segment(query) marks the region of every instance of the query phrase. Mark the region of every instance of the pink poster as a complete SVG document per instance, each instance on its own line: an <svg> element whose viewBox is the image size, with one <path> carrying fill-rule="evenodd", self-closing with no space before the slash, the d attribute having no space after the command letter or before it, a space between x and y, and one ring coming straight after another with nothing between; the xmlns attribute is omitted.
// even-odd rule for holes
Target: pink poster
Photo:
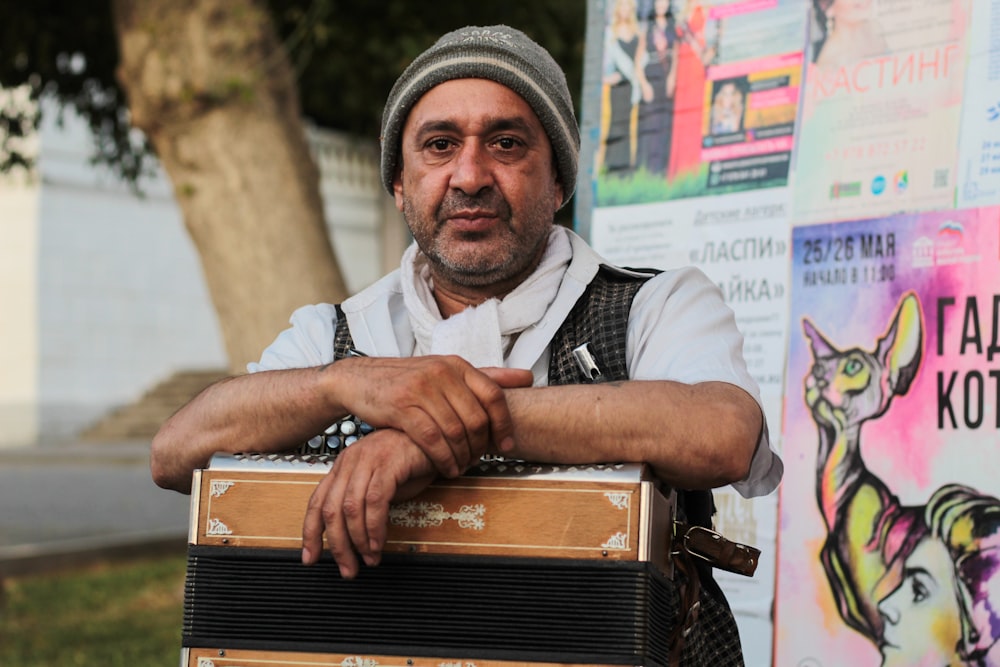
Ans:
<svg viewBox="0 0 1000 667"><path fill-rule="evenodd" d="M774 664L817 667L883 665L1000 665L1000 318L1000 207L898 216L794 228L783 452L786 469L780 497Z"/></svg>
<svg viewBox="0 0 1000 667"><path fill-rule="evenodd" d="M812 34L813 45L806 73L793 175L790 180L794 192L793 223L813 224L871 216L953 207L956 187L956 169L967 55L967 29L970 17L968 0L852 0L848 2L815 1L816 17Z"/></svg>

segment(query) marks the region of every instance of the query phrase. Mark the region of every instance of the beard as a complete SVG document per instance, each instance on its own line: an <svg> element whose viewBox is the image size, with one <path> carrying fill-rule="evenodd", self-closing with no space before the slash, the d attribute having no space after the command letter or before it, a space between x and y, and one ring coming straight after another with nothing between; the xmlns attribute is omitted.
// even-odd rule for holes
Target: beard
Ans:
<svg viewBox="0 0 1000 667"><path fill-rule="evenodd" d="M521 231L517 231L511 206L497 189L490 188L471 196L459 191L449 191L430 219L424 219L411 198L403 197L403 215L418 246L429 261L433 275L464 287L481 287L505 282L517 277L525 277L534 269L544 250L553 221L553 213L542 204L534 204L527 209L520 225ZM446 221L457 213L469 210L478 210L497 217L500 224L485 232L466 232L449 229Z"/></svg>

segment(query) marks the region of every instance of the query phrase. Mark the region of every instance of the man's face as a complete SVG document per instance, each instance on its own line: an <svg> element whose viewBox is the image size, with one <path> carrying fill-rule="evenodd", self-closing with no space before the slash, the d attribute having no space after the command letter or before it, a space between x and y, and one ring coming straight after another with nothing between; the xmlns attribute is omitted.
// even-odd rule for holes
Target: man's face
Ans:
<svg viewBox="0 0 1000 667"><path fill-rule="evenodd" d="M882 653L884 667L941 667L961 664L957 652L961 631L958 603L956 596L954 566L948 551L940 540L927 538L923 540L905 561L903 579L899 587L878 604L884 623Z"/></svg>
<svg viewBox="0 0 1000 667"><path fill-rule="evenodd" d="M525 100L504 85L483 79L456 79L441 84L428 91L411 110L402 132L400 166L394 179L395 200L420 248L429 259L435 286L442 282L453 288L471 288L472 292L489 296L505 294L531 273L542 256L555 213L563 201L563 187L557 182L551 147L541 123Z"/></svg>

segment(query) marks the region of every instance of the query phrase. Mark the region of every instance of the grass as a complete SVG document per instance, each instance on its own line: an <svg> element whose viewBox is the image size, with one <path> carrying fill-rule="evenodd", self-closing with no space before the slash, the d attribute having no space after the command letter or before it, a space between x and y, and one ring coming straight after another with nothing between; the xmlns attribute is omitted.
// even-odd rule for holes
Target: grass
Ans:
<svg viewBox="0 0 1000 667"><path fill-rule="evenodd" d="M160 667L177 667L179 660L183 611L183 589L186 560L183 555L163 559L103 565L83 571L4 580L0 596L0 665L7 667L50 667L55 665L82 667Z"/></svg>
<svg viewBox="0 0 1000 667"><path fill-rule="evenodd" d="M652 174L642 167L624 177L611 177L603 173L597 179L595 204L600 207L662 202L684 198L712 195L720 195L749 190L783 186L788 180L782 177L768 180L717 186L710 188L706 185L709 174L708 164L701 164L697 170L679 175L668 181L663 174Z"/></svg>

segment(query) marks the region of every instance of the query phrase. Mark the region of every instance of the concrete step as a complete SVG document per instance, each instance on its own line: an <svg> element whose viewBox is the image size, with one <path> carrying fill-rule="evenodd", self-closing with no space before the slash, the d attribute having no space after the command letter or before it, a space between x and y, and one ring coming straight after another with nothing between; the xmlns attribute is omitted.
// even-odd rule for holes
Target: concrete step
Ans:
<svg viewBox="0 0 1000 667"><path fill-rule="evenodd" d="M152 387L135 402L113 410L97 422L83 431L79 437L86 441L113 441L152 438L165 420L206 387L214 382L227 376L229 371L221 370L183 370Z"/></svg>

